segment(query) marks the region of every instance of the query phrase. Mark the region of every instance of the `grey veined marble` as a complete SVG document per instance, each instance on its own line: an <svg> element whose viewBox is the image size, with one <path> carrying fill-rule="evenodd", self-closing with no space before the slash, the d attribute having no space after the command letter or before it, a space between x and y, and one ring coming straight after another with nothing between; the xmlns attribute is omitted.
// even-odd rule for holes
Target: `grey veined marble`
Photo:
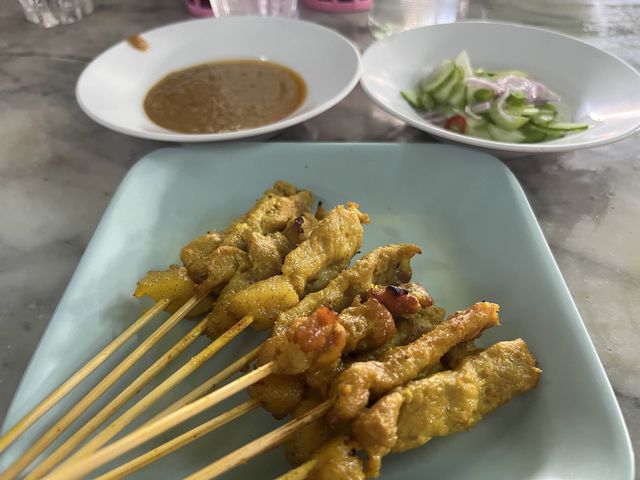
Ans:
<svg viewBox="0 0 640 480"><path fill-rule="evenodd" d="M79 23L46 30L25 22L17 0L7 0L0 11L0 419L4 417L15 388L69 278L113 192L129 168L138 158L162 144L118 135L95 124L80 111L74 100L74 84L82 68L98 53L126 36L187 17L180 0L143 0L127 2L96 0L96 12ZM553 158L523 158L505 161L523 185L611 380L629 427L636 452L640 451L640 294L640 152L637 135L616 144ZM460 10L466 16L546 26L579 37L620 57L638 68L640 64L640 6L628 1L567 1L533 0L518 2L503 0L465 1ZM358 87L343 102L323 115L283 132L278 139L290 141L433 141L428 135L403 125L373 105ZM364 47L371 41L366 13L336 16L301 11L301 16L332 26Z"/></svg>

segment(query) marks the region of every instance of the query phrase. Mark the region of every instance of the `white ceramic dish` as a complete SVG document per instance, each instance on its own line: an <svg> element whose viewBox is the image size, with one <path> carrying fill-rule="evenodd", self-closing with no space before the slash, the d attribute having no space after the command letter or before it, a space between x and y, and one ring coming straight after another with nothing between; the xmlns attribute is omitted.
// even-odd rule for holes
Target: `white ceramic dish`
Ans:
<svg viewBox="0 0 640 480"><path fill-rule="evenodd" d="M427 287L436 301L450 312L483 298L501 304L501 326L483 334L481 344L523 337L544 370L538 387L497 410L469 431L434 440L414 450L384 458L382 480L452 479L531 480L633 480L633 455L619 407L578 312L517 180L500 161L481 153L443 145L256 143L165 149L148 154L129 171L107 209L55 313L21 383L5 421L5 430L121 331L150 303L131 298L136 282L148 269L161 269L178 260L179 247L207 229L220 228L245 211L269 184L280 177L312 190L327 207L350 200L358 201L373 221L365 229L363 253L381 244L401 241L418 243L424 252L413 260L414 279ZM179 479L281 424L264 411L254 411L133 475L138 479ZM246 331L135 423L139 425L258 343L268 332ZM121 360L131 344L108 361L0 457L0 472L43 433L48 425ZM195 324L184 320L72 427L74 431ZM228 479L272 479L289 469L279 448L224 476ZM244 392L198 417L196 423L209 419L246 398ZM203 338L175 360L170 372L208 344ZM175 430L136 451L140 453L176 434ZM158 318L140 334L136 344L161 322Z"/></svg>
<svg viewBox="0 0 640 480"><path fill-rule="evenodd" d="M640 74L625 62L588 44L565 35L537 28L493 22L463 22L429 26L403 32L373 44L363 55L363 74L360 83L372 100L389 113L415 127L447 141L452 141L496 151L519 153L554 153L592 147L617 141L640 129ZM427 122L400 97L400 90L415 88L417 81L445 60L454 57L462 50L467 50L474 68L524 70L560 94L564 103L572 110L575 120L589 122L593 126L584 132L553 141L534 144L521 144L505 143L457 134Z"/></svg>
<svg viewBox="0 0 640 480"><path fill-rule="evenodd" d="M97 122L113 130L130 135L149 139L180 142L204 142L234 140L273 133L311 118L327 110L346 96L356 84L360 76L361 62L358 50L346 39L334 31L312 23L277 17L224 17L215 19L192 20L159 28L140 34L149 45L148 51L135 50L127 41L122 41L95 58L82 73L76 87L77 101L88 116ZM148 90L159 80L170 72L201 63L226 59L262 59L282 64L298 72L305 79L308 89L305 101L294 113L280 121L260 127L232 132L209 134L187 134L169 131L153 123L144 112L143 101Z"/></svg>

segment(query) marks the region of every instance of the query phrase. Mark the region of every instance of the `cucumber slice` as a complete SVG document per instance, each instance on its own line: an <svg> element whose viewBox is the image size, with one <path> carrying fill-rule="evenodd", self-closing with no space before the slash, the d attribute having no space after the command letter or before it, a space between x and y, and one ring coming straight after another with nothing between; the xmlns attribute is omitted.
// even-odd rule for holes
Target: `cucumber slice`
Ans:
<svg viewBox="0 0 640 480"><path fill-rule="evenodd" d="M460 110L464 109L465 103L465 94L466 88L465 83L461 81L456 84L448 100L449 104L455 108L460 109Z"/></svg>
<svg viewBox="0 0 640 480"><path fill-rule="evenodd" d="M546 140L549 136L541 130L535 127L535 125L527 124L522 128L521 132L524 134L526 143L537 143Z"/></svg>
<svg viewBox="0 0 640 480"><path fill-rule="evenodd" d="M455 65L462 69L463 77L472 76L473 72L467 52L464 50L459 53L454 60Z"/></svg>
<svg viewBox="0 0 640 480"><path fill-rule="evenodd" d="M425 110L429 111L434 109L435 107L435 101L431 95L425 91L422 91L419 96L418 100L420 104L422 109Z"/></svg>
<svg viewBox="0 0 640 480"><path fill-rule="evenodd" d="M413 90L407 90L399 92L401 95L413 108L418 109L422 109L422 106L417 92Z"/></svg>
<svg viewBox="0 0 640 480"><path fill-rule="evenodd" d="M524 106L520 107L509 107L505 108L506 112L511 115L518 116L532 117L539 114L540 110L533 106Z"/></svg>
<svg viewBox="0 0 640 480"><path fill-rule="evenodd" d="M556 104L547 102L548 103L546 103L539 107L541 111L547 111L551 113L555 113L559 110L558 109Z"/></svg>
<svg viewBox="0 0 640 480"><path fill-rule="evenodd" d="M488 128L487 124L482 126L474 127L468 126L466 133L466 135L490 140L493 139L490 134Z"/></svg>
<svg viewBox="0 0 640 480"><path fill-rule="evenodd" d="M447 104L450 97L453 91L457 84L462 82L462 74L460 70L456 67L450 77L442 85L432 92L432 94L436 102L440 104Z"/></svg>
<svg viewBox="0 0 640 480"><path fill-rule="evenodd" d="M555 120L556 114L547 111L541 110L538 114L533 116L531 120L534 124L541 126L546 126Z"/></svg>
<svg viewBox="0 0 640 480"><path fill-rule="evenodd" d="M510 131L516 131L529 121L529 118L524 116L512 115L506 112L500 113L497 107L497 100L492 103L491 109L489 111L489 115L491 119L495 124L503 129Z"/></svg>
<svg viewBox="0 0 640 480"><path fill-rule="evenodd" d="M528 124L526 127L533 132L540 132L546 135L545 140L551 140L561 138L565 136L567 132L566 131L554 130L541 126L534 124Z"/></svg>
<svg viewBox="0 0 640 480"><path fill-rule="evenodd" d="M524 92L519 90L511 91L506 99L506 104L511 106L518 107L523 106L525 102L525 97Z"/></svg>
<svg viewBox="0 0 640 480"><path fill-rule="evenodd" d="M517 130L509 131L492 124L488 124L487 128L490 136L494 140L502 142L513 143L521 143L525 141L525 135L521 131Z"/></svg>
<svg viewBox="0 0 640 480"><path fill-rule="evenodd" d="M456 70L457 70L454 64L451 60L448 60L443 63L432 73L420 83L420 90L430 93L445 83Z"/></svg>
<svg viewBox="0 0 640 480"><path fill-rule="evenodd" d="M483 102L488 101L492 99L494 95L493 91L490 90L485 88L481 88L474 91L473 96L474 100L479 102Z"/></svg>
<svg viewBox="0 0 640 480"><path fill-rule="evenodd" d="M546 128L557 131L566 131L564 132L572 131L572 132L584 130L588 128L588 124L584 123L559 122L558 122L553 122L546 125Z"/></svg>

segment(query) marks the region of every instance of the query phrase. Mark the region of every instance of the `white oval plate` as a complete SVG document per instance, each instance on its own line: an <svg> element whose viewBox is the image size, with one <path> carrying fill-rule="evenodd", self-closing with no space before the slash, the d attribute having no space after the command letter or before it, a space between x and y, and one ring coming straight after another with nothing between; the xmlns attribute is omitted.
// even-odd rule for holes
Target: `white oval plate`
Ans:
<svg viewBox="0 0 640 480"><path fill-rule="evenodd" d="M77 101L85 113L95 121L113 130L133 136L157 140L184 142L203 142L233 140L272 133L309 119L329 109L346 96L355 87L361 72L361 60L358 50L346 39L334 31L312 23L276 17L224 17L215 19L192 20L154 29L140 35L150 45L147 51L136 50L126 41L121 42L101 54L90 63L80 76L76 89ZM261 127L230 132L205 134L189 134L170 131L153 123L144 112L143 101L148 90L159 80L170 72L201 63L225 59L259 59L272 61L287 66L301 75L307 84L307 95L303 104L291 115L279 121Z"/></svg>
<svg viewBox="0 0 640 480"><path fill-rule="evenodd" d="M607 144L624 138L640 129L640 74L625 62L588 44L565 35L537 28L494 22L462 22L429 26L400 33L373 44L363 55L362 87L375 103L392 115L419 129L447 140L496 151L526 153L561 152ZM519 144L500 142L457 134L427 122L400 97L400 90L415 88L417 81L445 60L454 57L462 50L467 50L474 68L497 69L516 69L525 71L560 94L563 102L571 109L577 121L586 121L593 126L583 132L552 141L534 144Z"/></svg>

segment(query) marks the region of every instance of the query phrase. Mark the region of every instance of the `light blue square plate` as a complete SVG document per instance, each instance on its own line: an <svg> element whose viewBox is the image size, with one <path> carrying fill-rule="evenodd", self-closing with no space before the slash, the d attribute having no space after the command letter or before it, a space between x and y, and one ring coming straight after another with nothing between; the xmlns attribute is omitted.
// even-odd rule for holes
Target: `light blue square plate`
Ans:
<svg viewBox="0 0 640 480"><path fill-rule="evenodd" d="M634 470L629 438L616 400L574 303L518 182L504 165L488 155L444 145L332 144L297 144L257 143L195 148L169 148L150 153L131 169L111 202L58 307L24 377L5 422L5 430L138 316L143 307L132 295L136 282L148 269L159 269L178 261L179 246L210 227L222 228L233 218L243 213L275 179L284 179L311 190L329 206L353 200L373 218L365 233L364 251L388 242L415 242L425 250L414 262L415 279L427 286L436 301L451 311L485 299L500 303L502 326L483 335L482 343L524 337L544 371L539 387L490 415L469 432L436 439L421 448L384 459L383 479L632 479ZM180 478L279 424L263 411L255 411L138 473L137 478ZM265 337L250 330L224 350L175 393L186 392ZM274 450L233 471L227 478L271 478L289 469L280 450ZM1 460L3 469L90 386L84 385L22 437ZM194 324L185 320L106 396L110 398ZM122 351L89 378L93 384L124 355ZM190 423L201 421L242 400L241 394ZM187 353L192 354L207 343L203 338ZM82 418L86 418L107 402L105 398ZM165 407L175 395L162 399Z"/></svg>

